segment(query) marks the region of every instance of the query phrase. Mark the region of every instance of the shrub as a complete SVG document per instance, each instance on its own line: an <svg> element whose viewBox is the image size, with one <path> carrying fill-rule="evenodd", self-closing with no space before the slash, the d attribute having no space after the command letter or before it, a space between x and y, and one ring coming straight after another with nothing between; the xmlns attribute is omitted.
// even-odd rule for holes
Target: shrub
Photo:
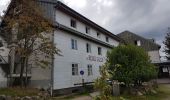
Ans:
<svg viewBox="0 0 170 100"><path fill-rule="evenodd" d="M132 84L134 84L136 86L138 86L142 84L142 82L145 82L150 80L156 77L157 76L157 72L155 66L152 64L151 63L150 59L148 55L142 48L132 45L121 45L119 46L114 48L110 51L108 52L107 57L107 63L109 64L109 68L108 69L111 75L111 78L120 82L122 82L128 87Z"/></svg>

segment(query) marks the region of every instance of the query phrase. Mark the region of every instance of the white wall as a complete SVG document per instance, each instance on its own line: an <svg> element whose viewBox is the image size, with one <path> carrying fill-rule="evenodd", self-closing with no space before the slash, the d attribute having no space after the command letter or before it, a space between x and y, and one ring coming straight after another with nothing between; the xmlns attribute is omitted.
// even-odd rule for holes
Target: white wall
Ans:
<svg viewBox="0 0 170 100"><path fill-rule="evenodd" d="M0 59L2 59L2 62L0 62L1 65L2 63L5 64L5 63L8 63L8 55L9 55L9 52L10 50L8 48L5 47L0 47L0 54L2 58L0 58ZM2 59L3 58L3 59Z"/></svg>
<svg viewBox="0 0 170 100"><path fill-rule="evenodd" d="M0 68L0 88L8 87L7 86L7 77L6 79L5 74L1 68L1 65Z"/></svg>
<svg viewBox="0 0 170 100"><path fill-rule="evenodd" d="M160 55L158 50L154 50L156 51L149 51L148 54L149 55L152 62L160 62L161 60L160 59Z"/></svg>
<svg viewBox="0 0 170 100"><path fill-rule="evenodd" d="M83 77L85 80L85 82L91 82L99 76L99 66L103 65L103 64L105 61L106 53L109 48L104 47L100 45L86 40L75 36L65 32L57 30L55 33L54 42L56 43L56 47L60 49L61 51L62 56L55 55L54 66L54 89L60 89L65 88L74 87L74 84L83 82L82 81L82 77L81 75L76 76L72 76L72 63L78 63L79 65L79 71L82 70L86 73L83 76ZM73 39L77 40L78 46L78 50L75 50L71 49L71 39ZM87 59L89 55L101 58L102 60L103 58L103 62L93 61L91 61ZM88 64L92 64L93 68L93 74L92 76L88 76L87 73L87 66ZM87 53L86 50L86 43L90 43L91 45L92 53ZM102 56L98 55L98 48L96 47L102 47Z"/></svg>
<svg viewBox="0 0 170 100"><path fill-rule="evenodd" d="M85 33L85 29L86 25L80 21L79 21L64 13L58 10L56 10L56 21L61 24L73 29L85 34L89 35L93 37L102 41L106 42L106 38L104 38L108 35L101 33L101 37L102 38L98 38L97 36L97 32L99 32L100 34L100 31L93 29L95 28L90 27L90 34ZM116 46L120 45L119 44L119 42L115 40L111 37L109 37L109 44ZM71 27L70 24L70 20L72 19L76 20L77 27L75 28Z"/></svg>

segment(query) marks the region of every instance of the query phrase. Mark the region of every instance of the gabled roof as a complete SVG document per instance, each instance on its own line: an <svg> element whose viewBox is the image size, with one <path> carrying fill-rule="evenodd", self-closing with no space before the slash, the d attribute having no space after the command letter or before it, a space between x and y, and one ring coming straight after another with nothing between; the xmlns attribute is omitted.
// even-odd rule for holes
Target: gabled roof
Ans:
<svg viewBox="0 0 170 100"><path fill-rule="evenodd" d="M74 18L75 18L88 25L98 30L103 33L108 35L112 37L118 41L121 41L121 39L109 31L100 26L87 18L80 14L75 11L61 2L59 1L58 0L56 7L56 8L65 13L68 14Z"/></svg>
<svg viewBox="0 0 170 100"><path fill-rule="evenodd" d="M122 32L116 35L118 36L124 40L127 44L135 44L135 41L140 40L141 42L141 47L148 51L158 50L162 47L156 43L155 42L150 40L151 39L147 39L132 32L128 31L123 31L125 32Z"/></svg>
<svg viewBox="0 0 170 100"><path fill-rule="evenodd" d="M46 16L45 14L45 16L53 20L54 24L55 22L55 18L54 20L55 14L55 9L57 9L71 16L76 19L77 19L82 22L86 24L87 25L88 25L101 32L104 34L105 34L111 37L120 42L122 42L122 38L121 40L120 38L109 31L100 26L87 18L75 11L61 2L57 0L37 0L40 5L46 9L44 9L45 11ZM10 3L6 12L5 16L9 14L8 13L11 7L12 7L15 0L11 0L11 3Z"/></svg>

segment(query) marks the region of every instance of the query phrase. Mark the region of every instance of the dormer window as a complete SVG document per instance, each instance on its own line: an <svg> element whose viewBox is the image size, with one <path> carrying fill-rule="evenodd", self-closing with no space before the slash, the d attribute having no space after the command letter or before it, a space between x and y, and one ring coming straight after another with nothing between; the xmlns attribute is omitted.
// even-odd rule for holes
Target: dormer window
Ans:
<svg viewBox="0 0 170 100"><path fill-rule="evenodd" d="M135 45L140 46L141 46L141 41L140 40L136 40L135 43Z"/></svg>
<svg viewBox="0 0 170 100"><path fill-rule="evenodd" d="M70 26L74 28L76 28L76 20L71 19L70 22Z"/></svg>
<svg viewBox="0 0 170 100"><path fill-rule="evenodd" d="M85 30L88 35L90 32L90 28L86 26Z"/></svg>

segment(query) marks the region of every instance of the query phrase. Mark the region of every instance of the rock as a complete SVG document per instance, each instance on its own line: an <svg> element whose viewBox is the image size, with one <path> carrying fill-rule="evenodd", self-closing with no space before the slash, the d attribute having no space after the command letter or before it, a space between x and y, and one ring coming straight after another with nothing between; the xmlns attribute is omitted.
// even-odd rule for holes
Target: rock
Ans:
<svg viewBox="0 0 170 100"><path fill-rule="evenodd" d="M32 98L28 96L26 96L22 98L24 99L22 100L32 100Z"/></svg>
<svg viewBox="0 0 170 100"><path fill-rule="evenodd" d="M151 92L151 93L156 94L157 94L157 91L156 91L152 89Z"/></svg>
<svg viewBox="0 0 170 100"><path fill-rule="evenodd" d="M39 100L41 98L38 96L32 96L32 100Z"/></svg>
<svg viewBox="0 0 170 100"><path fill-rule="evenodd" d="M4 95L0 95L0 100L6 100L6 96Z"/></svg>
<svg viewBox="0 0 170 100"><path fill-rule="evenodd" d="M13 100L21 100L21 98L19 97L15 97L15 99Z"/></svg>
<svg viewBox="0 0 170 100"><path fill-rule="evenodd" d="M6 100L12 100L12 97L10 96L6 96Z"/></svg>
<svg viewBox="0 0 170 100"><path fill-rule="evenodd" d="M139 91L137 91L137 95L140 96L144 95Z"/></svg>

